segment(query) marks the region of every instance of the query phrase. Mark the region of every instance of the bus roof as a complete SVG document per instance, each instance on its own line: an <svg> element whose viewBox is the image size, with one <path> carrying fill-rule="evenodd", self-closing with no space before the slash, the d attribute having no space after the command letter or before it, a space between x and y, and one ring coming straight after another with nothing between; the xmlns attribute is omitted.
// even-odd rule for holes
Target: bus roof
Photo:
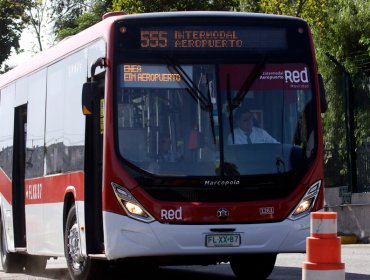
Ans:
<svg viewBox="0 0 370 280"><path fill-rule="evenodd" d="M264 19L279 20L277 19L285 20L304 21L303 19L296 17L292 16L269 14L258 13L244 12L220 11L176 11L172 12L159 12L136 14L126 15L131 18L161 18L166 17L170 18L177 17L175 18L188 17L242 17L247 17L251 19Z"/></svg>

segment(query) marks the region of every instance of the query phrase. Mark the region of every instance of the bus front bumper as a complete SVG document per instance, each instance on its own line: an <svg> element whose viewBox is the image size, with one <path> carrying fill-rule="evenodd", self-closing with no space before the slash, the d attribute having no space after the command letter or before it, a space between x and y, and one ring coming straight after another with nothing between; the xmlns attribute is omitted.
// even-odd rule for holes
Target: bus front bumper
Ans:
<svg viewBox="0 0 370 280"><path fill-rule="evenodd" d="M306 239L309 235L310 231L310 220L309 215L298 220L294 221L288 219L280 222L272 223L246 224L203 224L199 225L179 224L162 224L156 221L151 223L146 223L137 221L126 216L123 216L108 212L104 212L104 228L105 236L104 238L106 258L110 260L131 257L151 257L170 256L205 255L224 255L258 253L294 253L305 252L306 248ZM240 245L236 247L206 247L206 236L219 233L226 233L234 233L240 235Z"/></svg>

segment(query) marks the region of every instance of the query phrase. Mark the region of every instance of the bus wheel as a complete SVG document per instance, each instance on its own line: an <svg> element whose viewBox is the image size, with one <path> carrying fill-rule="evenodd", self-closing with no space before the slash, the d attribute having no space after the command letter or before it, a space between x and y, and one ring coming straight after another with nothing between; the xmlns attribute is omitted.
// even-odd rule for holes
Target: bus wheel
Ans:
<svg viewBox="0 0 370 280"><path fill-rule="evenodd" d="M30 255L28 255L24 257L26 257L25 264L25 268L28 273L32 274L44 272L46 268L47 261L47 257Z"/></svg>
<svg viewBox="0 0 370 280"><path fill-rule="evenodd" d="M266 279L272 272L274 268L277 254L270 254L265 253L261 254L251 254L241 255L235 256L231 258L230 263L232 269L238 280L239 279Z"/></svg>
<svg viewBox="0 0 370 280"><path fill-rule="evenodd" d="M1 262L3 269L5 273L14 273L21 272L23 269L25 262L25 255L18 254L16 253L8 252L7 243L6 239L5 228L1 219L0 217L0 254Z"/></svg>
<svg viewBox="0 0 370 280"><path fill-rule="evenodd" d="M65 228L64 237L64 243L65 257L67 262L67 266L72 279L78 280L91 279L97 279L104 274L105 262L103 261L95 260L81 255L80 240L79 228L77 222L75 205L70 210L68 214Z"/></svg>

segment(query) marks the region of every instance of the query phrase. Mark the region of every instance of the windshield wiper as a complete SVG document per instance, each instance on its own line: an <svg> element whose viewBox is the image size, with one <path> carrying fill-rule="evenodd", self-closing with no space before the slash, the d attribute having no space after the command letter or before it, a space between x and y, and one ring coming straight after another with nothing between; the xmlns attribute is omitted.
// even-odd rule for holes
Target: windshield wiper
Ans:
<svg viewBox="0 0 370 280"><path fill-rule="evenodd" d="M247 76L238 92L229 105L230 109L231 114L234 109L238 108L248 93L255 80L259 77L266 64L266 55L264 55L258 62L254 67L249 75Z"/></svg>
<svg viewBox="0 0 370 280"><path fill-rule="evenodd" d="M208 77L206 74L207 96L207 97L203 95L203 94L196 85L183 68L178 64L171 60L170 59L168 65L171 66L176 73L179 74L182 80L186 85L186 90L195 101L199 103L202 110L207 111L209 115L214 144L216 144L216 139L214 122L212 109L213 111L213 106L211 100L211 95L209 85Z"/></svg>
<svg viewBox="0 0 370 280"><path fill-rule="evenodd" d="M215 126L214 122L213 113L212 111L213 107L211 99L211 95L210 86L208 78L208 76L206 73L206 78L207 92L208 102L211 107L209 111L209 115L211 127L213 137L213 141L215 145L216 143Z"/></svg>
<svg viewBox="0 0 370 280"><path fill-rule="evenodd" d="M195 101L199 103L202 109L206 111L211 111L212 107L212 105L211 101L207 99L197 87L193 81L188 75L184 69L178 64L172 61L169 61L171 62L167 64L171 67L172 67L175 72L180 75L181 79L185 83L187 92L188 92Z"/></svg>
<svg viewBox="0 0 370 280"><path fill-rule="evenodd" d="M231 94L230 76L229 72L228 74L227 72L227 99L228 105L229 111L228 109L229 119L229 124L232 137L232 143L235 144L234 128L233 121L232 105Z"/></svg>

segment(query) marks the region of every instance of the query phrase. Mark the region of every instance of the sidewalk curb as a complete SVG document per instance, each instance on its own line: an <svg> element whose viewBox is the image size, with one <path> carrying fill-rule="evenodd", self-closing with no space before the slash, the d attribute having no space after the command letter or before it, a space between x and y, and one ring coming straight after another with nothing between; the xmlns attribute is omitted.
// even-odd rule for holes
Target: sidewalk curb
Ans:
<svg viewBox="0 0 370 280"><path fill-rule="evenodd" d="M357 236L355 235L341 235L339 236L341 240L341 244L357 244L358 242Z"/></svg>

